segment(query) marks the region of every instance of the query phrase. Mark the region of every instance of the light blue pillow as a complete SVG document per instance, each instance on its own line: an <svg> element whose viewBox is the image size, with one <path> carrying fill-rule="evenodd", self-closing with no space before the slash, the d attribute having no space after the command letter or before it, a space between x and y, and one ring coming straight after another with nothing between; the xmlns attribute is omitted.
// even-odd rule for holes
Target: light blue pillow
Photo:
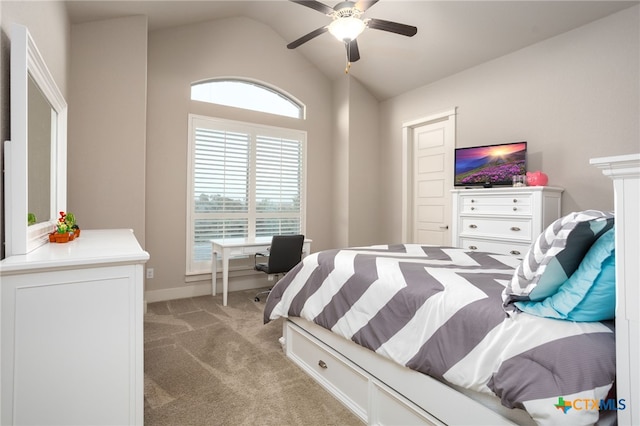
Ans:
<svg viewBox="0 0 640 426"><path fill-rule="evenodd" d="M608 320L615 318L615 270L614 229L610 229L601 236L591 247L577 269L568 280L563 283L556 293L539 302L527 301L514 302L516 306L522 311L538 316L584 322Z"/></svg>
<svg viewBox="0 0 640 426"><path fill-rule="evenodd" d="M519 301L541 301L557 292L560 287L577 269L580 263L594 242L614 225L614 214L593 210L586 210L569 214L555 221L544 230L531 245L525 256L517 267L511 280L504 290L502 295L504 310L510 313L514 308L513 303Z"/></svg>

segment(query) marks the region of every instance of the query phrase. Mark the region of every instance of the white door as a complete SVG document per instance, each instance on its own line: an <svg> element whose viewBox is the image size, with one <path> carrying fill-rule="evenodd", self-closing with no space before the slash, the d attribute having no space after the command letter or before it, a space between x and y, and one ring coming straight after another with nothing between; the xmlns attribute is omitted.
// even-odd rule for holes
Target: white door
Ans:
<svg viewBox="0 0 640 426"><path fill-rule="evenodd" d="M453 154L455 146L455 116L449 116L444 119L433 120L412 126L409 135L411 162L411 197L408 197L411 205L411 238L414 243L447 246L451 245L451 234L450 227L452 211L450 191L453 187Z"/></svg>

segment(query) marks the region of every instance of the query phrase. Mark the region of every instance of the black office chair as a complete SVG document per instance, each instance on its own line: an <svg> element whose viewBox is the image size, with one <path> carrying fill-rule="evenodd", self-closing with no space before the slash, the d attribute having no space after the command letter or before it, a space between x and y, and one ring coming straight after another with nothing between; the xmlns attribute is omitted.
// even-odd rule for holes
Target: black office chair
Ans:
<svg viewBox="0 0 640 426"><path fill-rule="evenodd" d="M276 281L280 275L284 275L301 261L304 239L304 235L277 235L272 237L271 245L266 253L256 253L254 256L254 269L265 273L269 275L276 275ZM259 256L268 257L268 263L256 263ZM271 289L259 293L254 297L256 302L260 301L260 295L269 293Z"/></svg>

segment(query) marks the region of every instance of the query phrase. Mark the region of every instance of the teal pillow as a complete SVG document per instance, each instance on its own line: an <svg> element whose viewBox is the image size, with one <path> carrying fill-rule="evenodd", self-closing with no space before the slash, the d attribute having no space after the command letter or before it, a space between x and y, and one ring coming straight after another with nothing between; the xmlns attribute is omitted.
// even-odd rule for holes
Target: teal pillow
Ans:
<svg viewBox="0 0 640 426"><path fill-rule="evenodd" d="M514 302L516 306L522 311L538 316L584 322L609 320L615 318L615 250L614 229L610 229L601 236L591 247L577 269L568 280L563 283L556 293L539 302L529 301Z"/></svg>
<svg viewBox="0 0 640 426"><path fill-rule="evenodd" d="M614 214L593 210L586 210L569 214L555 221L544 230L531 245L502 294L504 308L508 312L514 309L513 303L519 301L540 301L556 293L562 284L573 274L592 245L600 236L613 227L614 221Z"/></svg>

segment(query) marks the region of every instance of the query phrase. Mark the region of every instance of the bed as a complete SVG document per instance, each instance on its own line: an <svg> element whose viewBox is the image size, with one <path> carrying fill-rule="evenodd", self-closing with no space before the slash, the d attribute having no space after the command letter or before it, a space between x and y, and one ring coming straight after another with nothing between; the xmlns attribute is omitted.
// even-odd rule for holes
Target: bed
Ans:
<svg viewBox="0 0 640 426"><path fill-rule="evenodd" d="M638 420L636 408L631 402L637 391L638 319L634 308L639 300L637 286L625 286L638 280L637 260L639 233L636 214L638 207L638 155L591 160L615 181L615 213L588 211L573 213L555 222L538 238L522 261L514 257L455 248L402 244L328 250L310 255L275 285L265 305L264 322L285 317L282 342L287 355L368 424L614 424L631 424Z"/></svg>

